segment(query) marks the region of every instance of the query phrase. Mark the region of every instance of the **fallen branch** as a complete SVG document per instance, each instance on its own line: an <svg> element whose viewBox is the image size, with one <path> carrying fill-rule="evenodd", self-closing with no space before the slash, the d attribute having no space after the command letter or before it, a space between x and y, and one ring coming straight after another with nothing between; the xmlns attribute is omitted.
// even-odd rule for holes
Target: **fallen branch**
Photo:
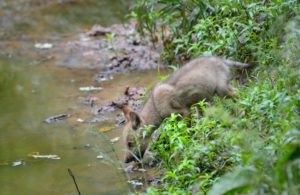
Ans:
<svg viewBox="0 0 300 195"><path fill-rule="evenodd" d="M69 175L71 176L73 180L79 195L81 195L80 190L79 192L79 188L76 182L75 177L70 168L68 168Z"/></svg>

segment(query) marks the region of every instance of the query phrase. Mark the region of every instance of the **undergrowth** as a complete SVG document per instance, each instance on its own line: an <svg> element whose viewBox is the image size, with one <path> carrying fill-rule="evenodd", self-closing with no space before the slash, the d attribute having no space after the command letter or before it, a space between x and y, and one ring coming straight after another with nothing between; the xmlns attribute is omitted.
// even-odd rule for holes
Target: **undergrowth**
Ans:
<svg viewBox="0 0 300 195"><path fill-rule="evenodd" d="M215 195L224 194L300 194L300 69L300 4L295 0L250 1L228 0L204 0L200 1L190 0L136 0L136 5L132 15L136 17L138 22L138 27L141 33L147 32L151 34L153 41L162 41L164 48L162 58L170 62L177 60L184 60L204 54L219 55L247 62L255 62L256 68L250 73L245 85L235 84L239 89L238 97L229 99L220 99L216 96L212 102L201 101L191 109L191 118L183 118L175 113L165 120L159 129L160 136L152 145L152 150L160 161L159 165L165 172L160 185L154 185L147 189L146 194L211 194Z"/></svg>
<svg viewBox="0 0 300 195"><path fill-rule="evenodd" d="M236 0L136 0L136 5L132 15L135 16L138 22L138 29L142 34L146 32L150 32L153 41L162 40L164 48L162 58L170 62L177 60L183 60L204 54L211 54L232 57L245 61L258 61L263 64L270 64L272 62L272 50L278 47L281 41L280 37L284 32L285 23L299 13L299 6L297 0L277 0L267 1L255 0L251 1L245 0L244 1Z"/></svg>

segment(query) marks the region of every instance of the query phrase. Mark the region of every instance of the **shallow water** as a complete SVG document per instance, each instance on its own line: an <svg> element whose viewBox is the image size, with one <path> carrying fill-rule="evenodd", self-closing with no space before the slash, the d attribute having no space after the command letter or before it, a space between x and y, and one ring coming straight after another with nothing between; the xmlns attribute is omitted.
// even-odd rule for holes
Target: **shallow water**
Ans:
<svg viewBox="0 0 300 195"><path fill-rule="evenodd" d="M123 21L125 21L125 15L128 14L128 10L132 1L130 0L61 0L0 0L0 24L1 28L0 31L1 39L20 39L25 40L29 37L34 38L46 37L51 38L55 36L60 36L74 32L80 32L85 28L89 28L95 24L100 24L106 26Z"/></svg>
<svg viewBox="0 0 300 195"><path fill-rule="evenodd" d="M121 130L114 127L114 119L108 117L107 121L95 123L85 123L77 122L77 118L88 119L91 115L91 108L82 103L80 99L94 96L99 98L100 103L108 102L122 94L126 86L150 86L157 79L155 71L116 75L114 79L98 84L93 81L93 77L97 72L96 70L79 68L74 69L62 68L52 60L48 60L51 56L51 52L35 49L34 44L38 41L48 41L54 44L73 36L96 23L107 25L117 22L121 22L128 10L128 1L116 0L86 0L59 0L55 1L29 0L5 0L0 2L0 115L0 194L77 194L75 186L66 169L70 168L73 172L82 194L123 194L129 191L127 177L120 169L123 144L121 140L112 145L109 140L121 136ZM42 122L48 117L63 113L72 115L68 119L49 124ZM91 94L78 91L79 87L91 85L103 87L103 91ZM33 154L39 154L43 155L54 154L58 155L61 159L35 159L30 156ZM107 126L113 130L103 133L99 133L99 129ZM104 160L95 158L100 154L104 156ZM22 163L18 166L13 166L14 161Z"/></svg>

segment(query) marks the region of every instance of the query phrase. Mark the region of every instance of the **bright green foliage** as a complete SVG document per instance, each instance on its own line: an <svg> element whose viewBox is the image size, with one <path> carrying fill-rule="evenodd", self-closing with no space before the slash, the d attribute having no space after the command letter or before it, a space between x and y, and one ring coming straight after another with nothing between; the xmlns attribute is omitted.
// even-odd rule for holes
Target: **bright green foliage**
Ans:
<svg viewBox="0 0 300 195"><path fill-rule="evenodd" d="M182 119L181 121L178 115L174 114L160 126L161 133L159 140L153 144L153 148L163 160L163 164L168 170L163 179L167 189L171 190L172 193L180 189L191 190L195 182L200 182L199 184L203 190L212 184L215 177L224 174L236 161L237 163L239 157L232 153L227 152L234 149L227 143L229 140L223 138L222 132L224 129L224 125L219 120L215 120L209 117L195 117L191 119ZM204 103L200 102L198 106L202 107L203 111L205 111ZM189 121L191 124L187 125Z"/></svg>
<svg viewBox="0 0 300 195"><path fill-rule="evenodd" d="M163 58L171 60L192 57L208 53L228 57L247 62L254 62L258 65L250 74L245 86L240 85L238 97L229 99L220 99L216 97L212 102L200 102L191 110L192 114L191 118L183 118L175 114L165 120L160 127L160 137L152 145L153 152L157 154L161 168L166 171L159 186L152 186L147 190L146 194L210 194L214 195L227 194L300 194L300 64L300 3L295 0L248 1L234 0L204 0L200 1L190 0L138 0L135 10L144 9L136 14L140 28L151 33L154 38L158 36L164 43L164 49Z"/></svg>
<svg viewBox="0 0 300 195"><path fill-rule="evenodd" d="M283 27L288 19L293 18L300 9L296 0L279 1L281 0L268 1L254 0L252 1L230 0L136 0L135 15L138 21L140 32L147 31L151 33L153 40L162 39L164 46L164 51L163 58L172 61L175 59L184 59L197 56L203 54L211 54L232 57L246 61L255 61L263 59L260 63L267 64L272 62L272 56L266 56L264 50L276 49L279 45L277 35L285 33Z"/></svg>

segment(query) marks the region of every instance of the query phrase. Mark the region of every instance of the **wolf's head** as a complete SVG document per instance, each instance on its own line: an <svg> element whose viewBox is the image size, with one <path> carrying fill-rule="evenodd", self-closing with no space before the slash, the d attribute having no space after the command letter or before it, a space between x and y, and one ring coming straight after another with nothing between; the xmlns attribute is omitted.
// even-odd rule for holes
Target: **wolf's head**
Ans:
<svg viewBox="0 0 300 195"><path fill-rule="evenodd" d="M128 105L123 105L118 107L122 109L126 119L126 125L125 125L123 130L123 134L127 148L124 161L126 163L128 163L132 161L137 161L138 159L142 159L145 152L151 139L150 136L143 136L144 134L144 129L145 121L140 114L139 114L131 109Z"/></svg>

